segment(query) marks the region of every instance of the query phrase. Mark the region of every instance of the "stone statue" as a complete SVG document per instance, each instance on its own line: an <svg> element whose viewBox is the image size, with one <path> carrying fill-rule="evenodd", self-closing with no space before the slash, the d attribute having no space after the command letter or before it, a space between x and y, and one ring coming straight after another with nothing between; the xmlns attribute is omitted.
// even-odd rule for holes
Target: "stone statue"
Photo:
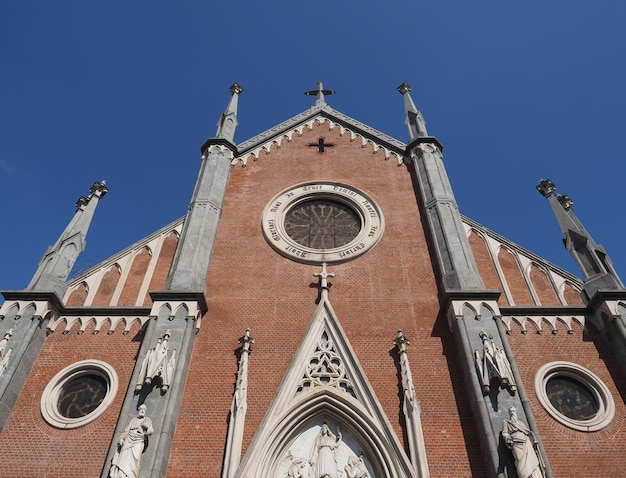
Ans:
<svg viewBox="0 0 626 478"><path fill-rule="evenodd" d="M476 366L483 391L486 396L490 391L490 385L491 379L496 379L499 383L500 387L507 389L511 395L514 395L517 389L509 361L504 351L496 346L492 337L488 337L482 329L479 334L483 342L483 348L482 357L477 349L474 353Z"/></svg>
<svg viewBox="0 0 626 478"><path fill-rule="evenodd" d="M532 431L529 430L527 426L518 419L515 406L509 409L509 418L503 419L502 432L502 436L507 446L511 451L515 459L515 464L517 472L519 478L545 478L536 448L537 444L536 439Z"/></svg>
<svg viewBox="0 0 626 478"><path fill-rule="evenodd" d="M13 349L8 348L8 343L13 334L13 329L9 329L5 334L3 339L0 342L0 377L6 369Z"/></svg>
<svg viewBox="0 0 626 478"><path fill-rule="evenodd" d="M144 384L149 385L158 378L160 378L160 384L161 392L164 393L168 390L173 377L176 361L176 350L170 350L169 344L169 340L171 336L171 332L168 328L163 335L158 340L156 346L147 353L142 364L138 381L135 387L136 391L141 391Z"/></svg>
<svg viewBox="0 0 626 478"><path fill-rule="evenodd" d="M344 469L347 478L370 478L370 475L365 465L362 454L358 459L355 455L351 455L348 459L347 463Z"/></svg>
<svg viewBox="0 0 626 478"><path fill-rule="evenodd" d="M288 470L287 477L290 478L308 478L308 475L305 474L305 469L308 464L308 460L305 458L301 458L293 461Z"/></svg>
<svg viewBox="0 0 626 478"><path fill-rule="evenodd" d="M151 419L146 416L147 405L143 404L138 407L138 416L131 419L125 430L122 434L118 443L118 448L113 457L112 464L109 475L110 478L137 478L139 473L140 465L145 443L147 442L147 437L153 433L153 429Z"/></svg>
<svg viewBox="0 0 626 478"><path fill-rule="evenodd" d="M336 436L332 433L325 422L315 440L310 461L315 473L313 478L337 478L337 460L336 451L340 444L342 437L340 430L338 428Z"/></svg>

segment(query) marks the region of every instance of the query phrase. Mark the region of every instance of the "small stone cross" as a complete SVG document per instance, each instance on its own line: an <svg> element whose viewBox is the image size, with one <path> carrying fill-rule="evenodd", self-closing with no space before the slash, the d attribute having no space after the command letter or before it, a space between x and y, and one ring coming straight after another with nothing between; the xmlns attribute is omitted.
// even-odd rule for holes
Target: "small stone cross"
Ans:
<svg viewBox="0 0 626 478"><path fill-rule="evenodd" d="M335 277L335 273L328 273L326 267L326 262L322 262L322 271L318 273L314 273L313 275L320 278L320 285L321 289L328 290L328 286L327 279L329 277L333 278Z"/></svg>
<svg viewBox="0 0 626 478"><path fill-rule="evenodd" d="M318 142L316 143L310 143L306 146L311 147L317 147L320 154L324 153L326 147L333 147L336 145L333 143L326 143L324 142L324 138L319 138Z"/></svg>

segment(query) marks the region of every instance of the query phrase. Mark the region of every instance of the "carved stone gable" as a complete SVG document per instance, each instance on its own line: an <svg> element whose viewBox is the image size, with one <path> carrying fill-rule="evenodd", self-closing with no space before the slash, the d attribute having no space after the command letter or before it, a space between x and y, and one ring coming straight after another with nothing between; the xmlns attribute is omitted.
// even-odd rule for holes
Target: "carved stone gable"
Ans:
<svg viewBox="0 0 626 478"><path fill-rule="evenodd" d="M308 329L268 410L235 474L234 478L368 478L375 477L400 478L414 478L418 476L388 420L328 299L325 278L332 275L323 272L321 298ZM390 362L390 373L397 373Z"/></svg>
<svg viewBox="0 0 626 478"><path fill-rule="evenodd" d="M296 396L305 391L317 386L329 386L334 387L347 393L356 399L356 396L352 382L347 375L342 359L338 354L332 339L329 338L328 334L325 330L319 339L314 353L311 357L305 372L296 390Z"/></svg>

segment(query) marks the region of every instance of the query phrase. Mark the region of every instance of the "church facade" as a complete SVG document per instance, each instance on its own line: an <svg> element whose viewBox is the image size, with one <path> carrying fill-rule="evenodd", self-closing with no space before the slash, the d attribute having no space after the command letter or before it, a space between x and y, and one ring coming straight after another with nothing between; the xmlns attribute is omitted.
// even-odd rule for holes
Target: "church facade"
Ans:
<svg viewBox="0 0 626 478"><path fill-rule="evenodd" d="M580 267L584 281L460 214L443 162L442 145L428 131L407 84L400 85L410 140L403 143L331 108L319 83L312 108L240 144L233 143L241 86L234 84L215 136L204 143L199 174L186 215L68 281L98 204L109 190L104 182L95 183L58 241L47 250L26 290L5 291L0 313L0 477L82 477L361 478L622 476L626 467L623 439L626 428L626 292L606 252L597 245L574 214L569 197L557 194L550 179L536 186L554 212L568 248Z"/></svg>

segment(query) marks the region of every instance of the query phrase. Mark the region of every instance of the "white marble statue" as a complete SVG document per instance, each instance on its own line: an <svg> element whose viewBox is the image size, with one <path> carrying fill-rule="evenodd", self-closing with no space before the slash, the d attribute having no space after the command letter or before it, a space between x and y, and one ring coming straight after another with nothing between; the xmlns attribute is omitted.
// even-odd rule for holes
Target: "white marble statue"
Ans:
<svg viewBox="0 0 626 478"><path fill-rule="evenodd" d="M150 385L154 379L160 378L161 393L165 393L168 390L173 377L176 361L176 350L170 350L169 341L172 332L168 329L158 340L156 346L148 352L143 361L136 387L137 392L141 390L144 384Z"/></svg>
<svg viewBox="0 0 626 478"><path fill-rule="evenodd" d="M514 395L517 389L509 361L504 351L496 346L493 337L489 337L482 329L479 334L483 342L482 358L478 350L474 352L476 365L484 395L490 393L490 383L491 379L496 379L502 388L507 388L510 394Z"/></svg>
<svg viewBox="0 0 626 478"><path fill-rule="evenodd" d="M9 329L5 334L3 339L0 342L0 374L1 376L6 369L13 349L8 348L9 339L13 336L13 329Z"/></svg>
<svg viewBox="0 0 626 478"><path fill-rule="evenodd" d="M515 464L517 472L519 478L544 478L544 474L539 459L536 448L536 440L534 435L525 424L518 419L515 406L509 409L509 418L503 419L502 432L502 436L507 446L511 451L515 459Z"/></svg>
<svg viewBox="0 0 626 478"><path fill-rule="evenodd" d="M308 474L305 473L305 468L306 470L309 461L305 458L300 458L302 459L297 459L293 461L289 467L287 475L288 478L308 478Z"/></svg>
<svg viewBox="0 0 626 478"><path fill-rule="evenodd" d="M348 459L348 461L344 469L347 478L369 478L370 476L365 465L362 454L358 459L355 455L351 455Z"/></svg>
<svg viewBox="0 0 626 478"><path fill-rule="evenodd" d="M147 437L153 433L153 426L150 418L146 417L146 412L147 408L143 403L138 410L138 416L131 419L125 430L122 434L118 443L118 448L113 457L112 464L109 475L110 478L138 478L142 455Z"/></svg>
<svg viewBox="0 0 626 478"><path fill-rule="evenodd" d="M328 426L324 423L321 428L319 433L315 439L310 461L315 473L314 478L337 478L338 474L337 457L336 451L340 445L342 437L340 430L338 428L336 436L331 432Z"/></svg>

